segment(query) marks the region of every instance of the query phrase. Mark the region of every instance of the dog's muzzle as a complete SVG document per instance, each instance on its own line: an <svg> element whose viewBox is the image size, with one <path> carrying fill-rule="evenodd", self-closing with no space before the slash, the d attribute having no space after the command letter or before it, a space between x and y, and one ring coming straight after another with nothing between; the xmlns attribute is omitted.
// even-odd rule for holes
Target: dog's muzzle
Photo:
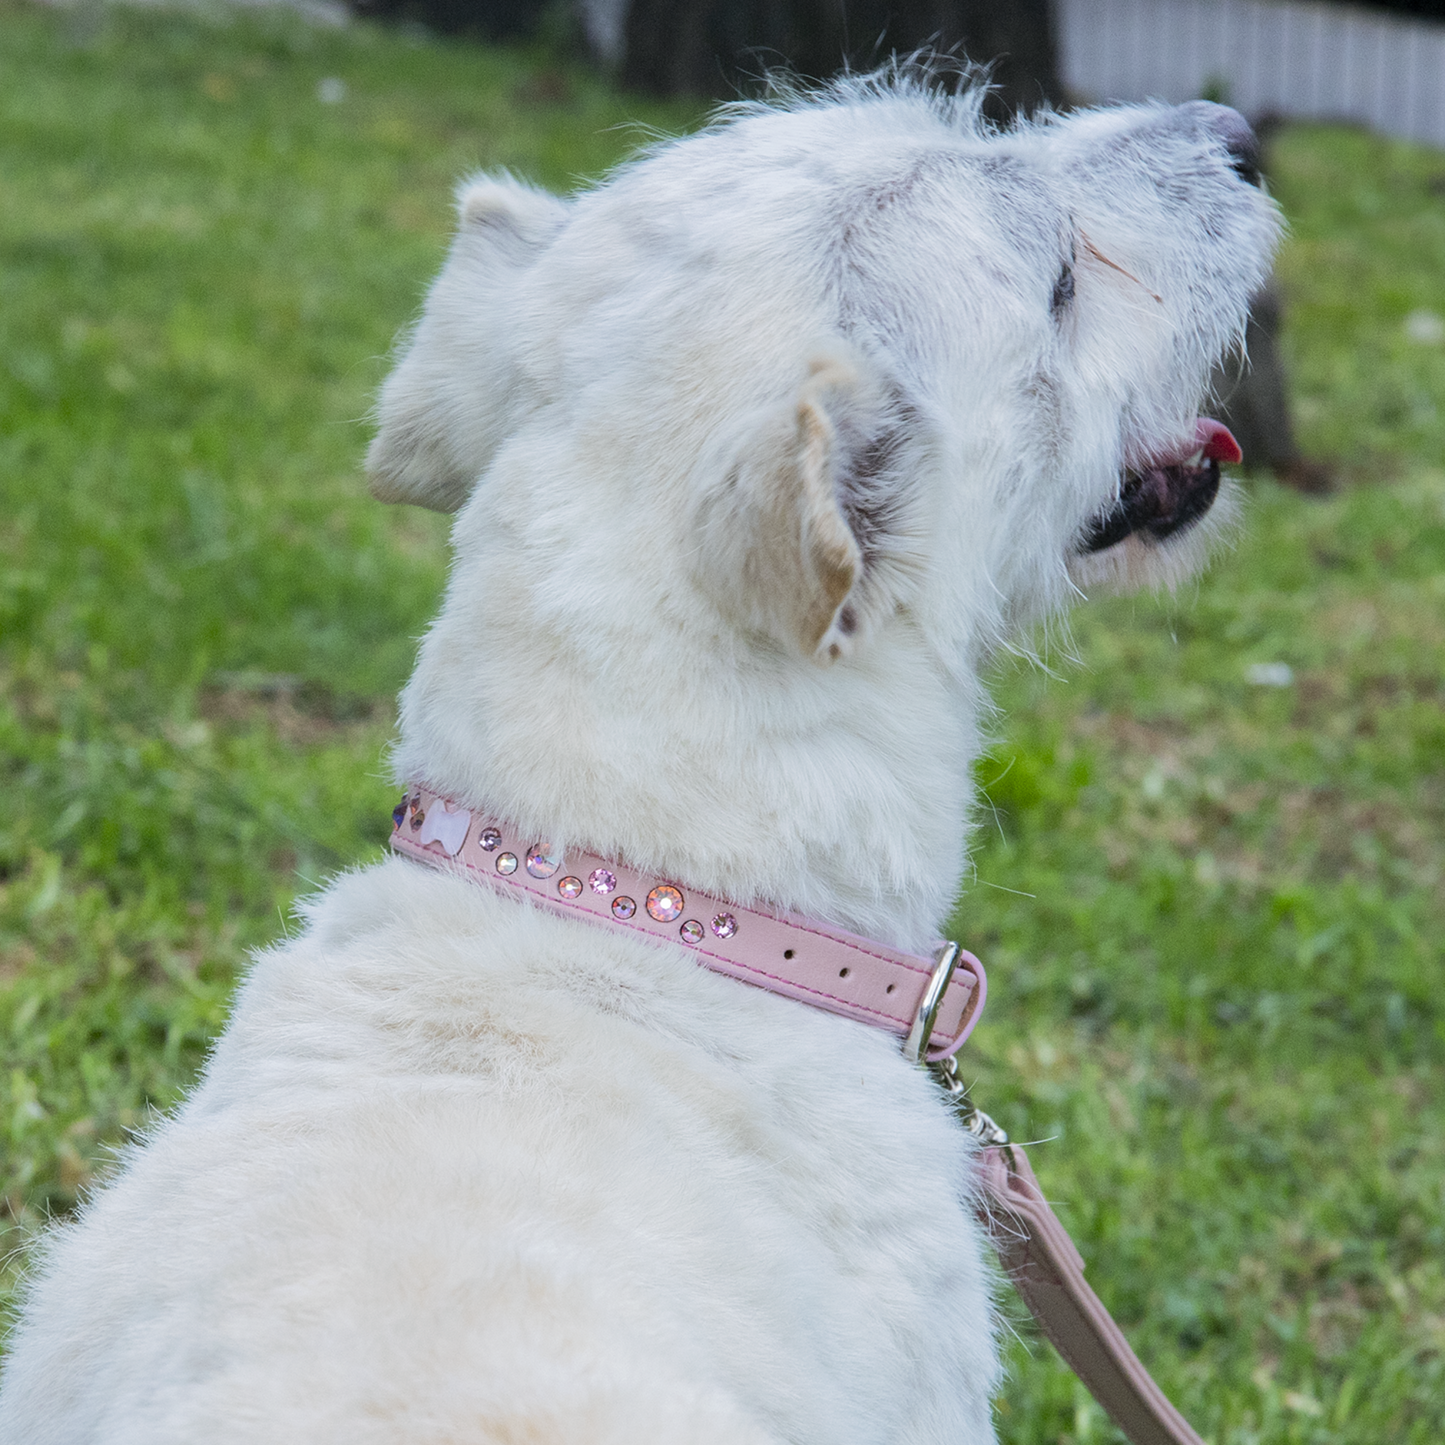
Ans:
<svg viewBox="0 0 1445 1445"><path fill-rule="evenodd" d="M1136 534L1157 543L1190 527L1206 514L1218 493L1221 464L1234 464L1243 459L1240 447L1228 428L1213 419L1201 418L1196 421L1195 449L1187 455L1161 458L1127 474L1118 501L1090 524L1079 549L1085 553L1100 552Z"/></svg>

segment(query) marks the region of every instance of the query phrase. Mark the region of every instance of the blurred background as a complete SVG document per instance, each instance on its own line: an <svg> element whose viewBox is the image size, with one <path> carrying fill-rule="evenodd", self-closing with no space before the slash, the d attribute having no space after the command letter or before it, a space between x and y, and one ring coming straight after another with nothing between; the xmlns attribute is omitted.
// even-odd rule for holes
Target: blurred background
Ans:
<svg viewBox="0 0 1445 1445"><path fill-rule="evenodd" d="M1094 601L996 666L997 716L954 933L991 968L990 1015L966 1054L979 1101L1034 1150L1037 1171L1089 1261L1092 1280L1164 1387L1215 1444L1439 1441L1445 1434L1445 449L1445 9L1228 0L1022 0L1018 3L470 3L465 0L310 0L201 6L0 0L0 783L0 1220L11 1290L27 1231L74 1208L131 1131L176 1100L203 1061L249 951L288 932L294 900L335 871L380 856L394 799L385 761L395 698L446 577L446 519L371 503L359 470L374 390L445 251L454 183L475 168L505 166L560 191L596 180L643 140L697 127L715 102L757 92L770 66L818 79L926 45L995 66L992 114L1148 96L1228 100L1260 127L1268 182L1291 224L1272 287L1257 299L1248 350L1221 367L1216 390L1250 458L1245 528L1204 579L1179 595ZM1112 1428L1011 1302L1016 1333L998 1427L1005 1442L1111 1442Z"/></svg>

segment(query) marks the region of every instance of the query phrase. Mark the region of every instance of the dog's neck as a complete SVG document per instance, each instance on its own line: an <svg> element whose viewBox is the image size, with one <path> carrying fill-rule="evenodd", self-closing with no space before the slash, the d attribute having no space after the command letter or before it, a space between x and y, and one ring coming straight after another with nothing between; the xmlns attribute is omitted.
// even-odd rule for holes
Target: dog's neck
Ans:
<svg viewBox="0 0 1445 1445"><path fill-rule="evenodd" d="M398 779L421 781L469 806L485 807L543 838L632 863L740 903L767 902L908 949L925 950L952 909L962 871L979 698L939 666L906 616L883 625L854 659L831 668L698 627L694 617L647 592L645 581L612 575L609 606L597 606L578 577L536 576L482 505L459 521L458 563L442 615L428 637L402 705L402 737L394 762Z"/></svg>

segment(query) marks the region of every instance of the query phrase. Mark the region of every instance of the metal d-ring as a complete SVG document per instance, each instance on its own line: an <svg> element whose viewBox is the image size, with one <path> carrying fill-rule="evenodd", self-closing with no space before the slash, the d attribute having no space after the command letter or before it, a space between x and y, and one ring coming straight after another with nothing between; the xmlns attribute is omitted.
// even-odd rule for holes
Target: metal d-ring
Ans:
<svg viewBox="0 0 1445 1445"><path fill-rule="evenodd" d="M914 1019L903 1045L904 1056L911 1063L922 1063L924 1052L932 1035L945 993L954 973L960 951L956 943L945 941L937 950L935 967L920 999Z"/></svg>
<svg viewBox="0 0 1445 1445"><path fill-rule="evenodd" d="M966 1086L958 1073L956 1058L950 1055L936 1061L925 1061L924 1054L960 953L957 943L945 942L938 949L935 968L919 1002L915 1017L903 1046L904 1057L911 1063L924 1065L940 1085L962 1124L984 1145L1006 1145L1009 1136L985 1113L972 1104Z"/></svg>

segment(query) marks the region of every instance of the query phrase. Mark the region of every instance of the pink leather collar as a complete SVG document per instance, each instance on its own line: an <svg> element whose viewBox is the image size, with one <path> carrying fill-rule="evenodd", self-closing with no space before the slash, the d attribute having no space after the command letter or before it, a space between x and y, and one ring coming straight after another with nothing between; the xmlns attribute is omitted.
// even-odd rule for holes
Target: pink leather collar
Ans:
<svg viewBox="0 0 1445 1445"><path fill-rule="evenodd" d="M569 916L581 916L686 948L708 969L805 1003L907 1037L927 1010L929 988L940 968L938 960L918 957L804 918L760 908L748 909L579 851L552 850L551 845L524 837L504 821L464 808L424 787L413 785L393 813L392 849L432 866L456 871ZM922 1052L929 1062L952 1056L967 1038L982 1012L986 994L985 970L972 954L959 950Z"/></svg>

